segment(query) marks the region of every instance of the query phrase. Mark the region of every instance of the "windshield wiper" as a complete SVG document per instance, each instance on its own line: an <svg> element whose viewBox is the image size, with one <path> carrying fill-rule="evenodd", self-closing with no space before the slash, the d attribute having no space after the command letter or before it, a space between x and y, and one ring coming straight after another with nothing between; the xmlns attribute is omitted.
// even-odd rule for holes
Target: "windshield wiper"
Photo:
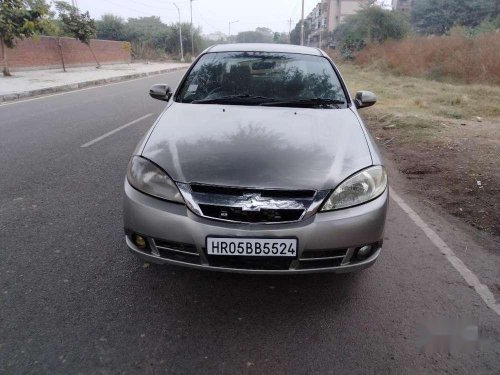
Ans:
<svg viewBox="0 0 500 375"><path fill-rule="evenodd" d="M267 102L271 102L276 99L273 99L268 97L255 95L243 94L238 95L230 95L214 98L210 98L195 100L190 103L197 104L230 104L241 103L246 104L250 103L255 104L261 104L263 101ZM253 102L257 101L256 103Z"/></svg>
<svg viewBox="0 0 500 375"><path fill-rule="evenodd" d="M302 107L316 106L333 105L340 105L345 104L345 101L335 99L321 98L311 98L307 99L300 99L292 100L276 101L266 102L259 104L262 106L288 106L295 107L293 106Z"/></svg>

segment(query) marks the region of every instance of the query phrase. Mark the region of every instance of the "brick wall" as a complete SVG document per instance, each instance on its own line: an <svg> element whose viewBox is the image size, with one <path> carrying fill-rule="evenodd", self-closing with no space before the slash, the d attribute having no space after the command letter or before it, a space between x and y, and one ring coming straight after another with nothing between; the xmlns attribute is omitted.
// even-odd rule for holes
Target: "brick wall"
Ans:
<svg viewBox="0 0 500 375"><path fill-rule="evenodd" d="M20 70L48 68L62 68L59 50L57 44L57 38L49 37L40 37L35 39L27 39L18 41L14 49L8 49L9 65L13 71ZM92 40L90 44L97 58L101 64L124 63L129 63L132 59L126 42L102 40ZM95 61L87 45L84 44L73 38L61 38L61 43L66 65L68 67L94 65Z"/></svg>

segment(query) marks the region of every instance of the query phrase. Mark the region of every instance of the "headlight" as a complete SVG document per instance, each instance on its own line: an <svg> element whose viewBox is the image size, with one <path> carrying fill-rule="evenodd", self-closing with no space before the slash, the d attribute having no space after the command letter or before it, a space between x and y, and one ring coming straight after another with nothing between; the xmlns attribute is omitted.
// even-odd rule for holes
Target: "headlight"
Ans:
<svg viewBox="0 0 500 375"><path fill-rule="evenodd" d="M176 185L165 172L153 163L146 159L138 156L133 156L128 165L127 176L128 182L136 189L144 193L166 200L175 202L184 203L184 201Z"/></svg>
<svg viewBox="0 0 500 375"><path fill-rule="evenodd" d="M347 179L342 183L332 192L323 205L320 211L330 211L362 204L380 196L385 190L387 186L387 175L384 166L374 166L361 171Z"/></svg>

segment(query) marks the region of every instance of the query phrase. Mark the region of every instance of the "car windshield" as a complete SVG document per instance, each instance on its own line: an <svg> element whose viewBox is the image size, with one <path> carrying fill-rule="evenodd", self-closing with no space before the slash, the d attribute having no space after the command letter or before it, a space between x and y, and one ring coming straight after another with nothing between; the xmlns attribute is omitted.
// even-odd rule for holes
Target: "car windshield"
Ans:
<svg viewBox="0 0 500 375"><path fill-rule="evenodd" d="M209 53L201 57L184 82L175 100L182 103L207 104L269 105L284 106L345 107L347 102L344 91L337 75L329 61L325 57L317 56L287 53L239 52L226 52L222 53Z"/></svg>

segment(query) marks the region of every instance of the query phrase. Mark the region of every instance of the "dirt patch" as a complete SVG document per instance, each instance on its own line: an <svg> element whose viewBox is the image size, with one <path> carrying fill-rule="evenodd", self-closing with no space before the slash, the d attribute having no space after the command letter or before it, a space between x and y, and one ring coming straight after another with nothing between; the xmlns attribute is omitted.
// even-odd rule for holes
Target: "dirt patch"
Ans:
<svg viewBox="0 0 500 375"><path fill-rule="evenodd" d="M437 203L451 214L460 218L476 228L496 236L500 236L500 146L498 140L500 124L491 122L476 124L471 122L442 125L436 120L439 136L422 138L412 142L405 130L397 127L388 129L379 121L377 116L365 116L366 123L380 147L385 148L396 163L398 169L412 181L413 193L431 200Z"/></svg>
<svg viewBox="0 0 500 375"><path fill-rule="evenodd" d="M360 90L371 90L378 96L377 105L359 111L380 147L408 179L415 195L439 205L451 214L460 218L479 230L494 235L500 242L500 105L500 85L471 85L438 81L392 74L375 68L364 68L342 63L340 69L352 94Z"/></svg>

